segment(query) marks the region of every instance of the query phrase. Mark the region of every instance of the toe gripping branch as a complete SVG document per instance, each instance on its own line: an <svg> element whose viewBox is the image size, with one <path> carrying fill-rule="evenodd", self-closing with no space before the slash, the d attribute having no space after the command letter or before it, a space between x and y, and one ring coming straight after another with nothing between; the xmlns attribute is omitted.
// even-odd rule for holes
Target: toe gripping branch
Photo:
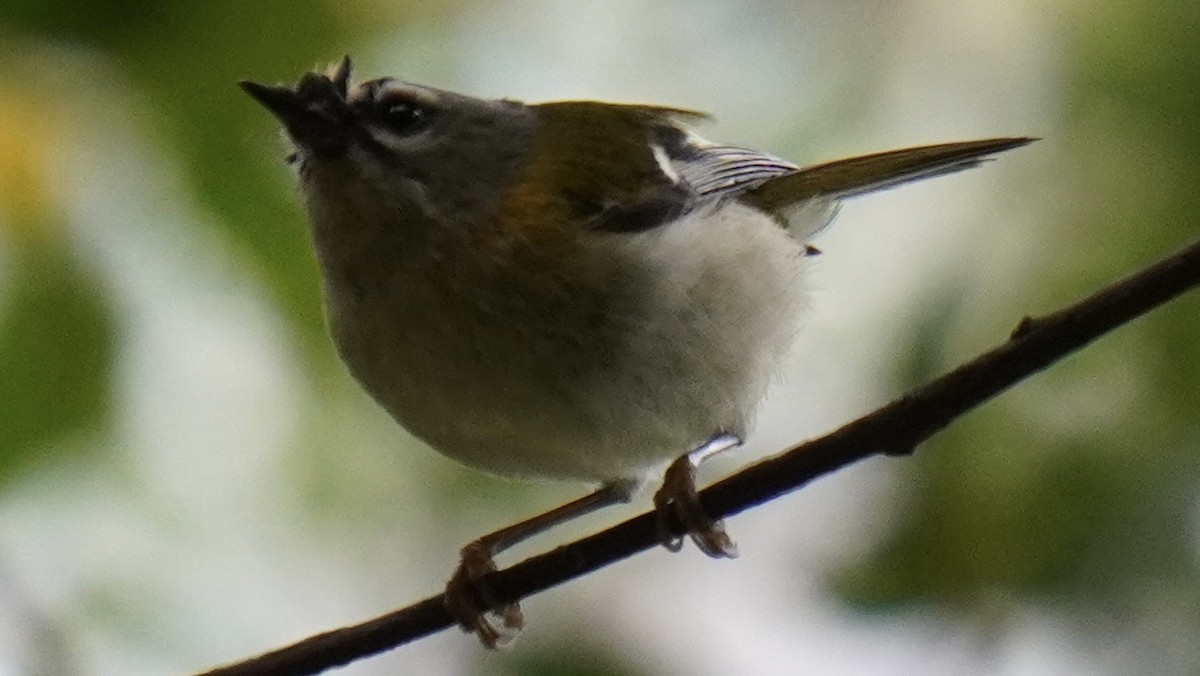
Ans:
<svg viewBox="0 0 1200 676"><path fill-rule="evenodd" d="M463 547L459 565L446 587L444 597L446 608L464 630L476 634L487 648L505 647L517 637L524 625L524 617L520 606L517 602L504 603L498 600L483 578L497 569L493 557L518 543L564 522L606 506L629 501L636 489L637 481L614 481L577 500L489 534Z"/></svg>
<svg viewBox="0 0 1200 676"><path fill-rule="evenodd" d="M716 435L709 441L675 460L665 472L662 486L654 498L658 518L657 522L660 541L664 547L673 552L682 549L685 532L703 553L714 558L735 558L738 553L736 544L725 531L723 521L713 519L706 514L698 498L695 480L698 466L711 457L743 443L736 435L723 432ZM683 533L677 533L672 527L672 520L677 520L683 527Z"/></svg>
<svg viewBox="0 0 1200 676"><path fill-rule="evenodd" d="M523 612L519 603L500 603L494 596L491 590L483 581L484 576L496 570L492 549L480 539L462 548L460 564L447 584L444 596L447 608L465 632L475 633L487 648L503 647L511 643L519 634L525 625Z"/></svg>

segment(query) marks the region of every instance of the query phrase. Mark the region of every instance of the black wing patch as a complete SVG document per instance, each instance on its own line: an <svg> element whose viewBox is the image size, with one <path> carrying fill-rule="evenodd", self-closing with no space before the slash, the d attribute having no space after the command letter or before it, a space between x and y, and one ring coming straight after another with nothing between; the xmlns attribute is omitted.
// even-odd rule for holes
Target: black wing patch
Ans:
<svg viewBox="0 0 1200 676"><path fill-rule="evenodd" d="M675 185L664 185L657 187L651 192L632 202L599 206L589 215L583 215L590 220L593 228L600 231L629 233L645 231L670 222L686 212L694 201L691 193L682 187Z"/></svg>

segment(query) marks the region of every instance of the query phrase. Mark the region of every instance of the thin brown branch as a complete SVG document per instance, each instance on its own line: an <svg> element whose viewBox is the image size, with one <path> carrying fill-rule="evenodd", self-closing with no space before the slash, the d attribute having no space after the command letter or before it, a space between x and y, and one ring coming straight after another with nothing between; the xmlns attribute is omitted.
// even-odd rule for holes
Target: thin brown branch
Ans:
<svg viewBox="0 0 1200 676"><path fill-rule="evenodd" d="M1200 240L1172 256L1102 290L1075 305L1043 317L1022 319L1008 342L826 436L805 443L752 466L701 491L701 503L714 518L730 516L794 490L845 465L879 453L906 454L967 411L1117 327L1200 285ZM411 606L357 625L333 630L252 659L208 672L212 675L312 674L396 647L454 625L438 594ZM489 575L486 579L499 603L514 602L658 545L654 514L646 513L601 532Z"/></svg>

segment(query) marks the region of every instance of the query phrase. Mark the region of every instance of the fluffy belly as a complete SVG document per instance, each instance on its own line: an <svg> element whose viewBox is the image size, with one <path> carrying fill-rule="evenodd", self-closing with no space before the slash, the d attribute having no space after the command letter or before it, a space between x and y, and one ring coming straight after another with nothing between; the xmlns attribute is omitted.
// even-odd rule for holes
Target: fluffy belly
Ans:
<svg viewBox="0 0 1200 676"><path fill-rule="evenodd" d="M745 435L755 409L790 343L802 302L799 274L803 258L799 245L765 217L740 212L677 223L644 233L602 236L577 264L586 268L600 261L621 272L608 283L566 287L558 294L532 299L513 293L522 287L511 280L487 280L459 298L444 292L421 297L422 280L399 278L385 296L406 302L351 301L342 289L326 287L330 322L342 358L365 389L405 428L448 457L497 474L548 477L600 482L638 477L699 445L719 431Z"/></svg>

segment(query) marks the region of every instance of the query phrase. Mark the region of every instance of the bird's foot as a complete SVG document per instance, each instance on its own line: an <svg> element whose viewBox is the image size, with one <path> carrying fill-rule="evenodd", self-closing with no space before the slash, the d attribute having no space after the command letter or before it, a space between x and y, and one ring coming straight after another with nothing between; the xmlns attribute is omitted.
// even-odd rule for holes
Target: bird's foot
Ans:
<svg viewBox="0 0 1200 676"><path fill-rule="evenodd" d="M662 486L654 496L660 542L670 551L678 551L682 548L683 536L672 533L669 527L671 516L677 518L684 526L687 533L703 553L714 558L735 558L738 553L736 544L725 531L723 521L713 519L707 515L699 501L695 484L696 468L705 458L741 443L740 439L731 435L720 435L696 450L680 457L671 464L665 472Z"/></svg>
<svg viewBox="0 0 1200 676"><path fill-rule="evenodd" d="M496 569L492 554L484 543L475 541L462 548L459 566L445 587L444 598L448 610L466 632L476 634L484 646L491 649L506 647L516 639L524 626L524 617L519 603L498 603L482 578Z"/></svg>

